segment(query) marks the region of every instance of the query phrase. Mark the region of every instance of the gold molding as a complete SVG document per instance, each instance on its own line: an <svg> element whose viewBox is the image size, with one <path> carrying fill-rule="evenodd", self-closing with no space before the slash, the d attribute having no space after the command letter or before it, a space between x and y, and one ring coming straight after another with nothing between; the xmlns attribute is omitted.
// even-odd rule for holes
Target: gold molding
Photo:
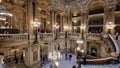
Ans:
<svg viewBox="0 0 120 68"><path fill-rule="evenodd" d="M11 10L11 11L14 10L18 11L19 12L27 12L27 9L16 5L7 3L3 3L4 6L7 6L5 7Z"/></svg>

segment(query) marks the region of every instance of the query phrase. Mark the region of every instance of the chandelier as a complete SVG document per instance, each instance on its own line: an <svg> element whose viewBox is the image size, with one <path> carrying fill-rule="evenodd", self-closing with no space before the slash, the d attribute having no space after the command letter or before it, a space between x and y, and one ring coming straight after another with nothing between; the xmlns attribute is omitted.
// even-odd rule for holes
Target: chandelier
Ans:
<svg viewBox="0 0 120 68"><path fill-rule="evenodd" d="M59 51L55 50L51 52L50 52L48 56L49 59L53 61L59 61L61 59L61 55Z"/></svg>
<svg viewBox="0 0 120 68"><path fill-rule="evenodd" d="M0 0L0 15L9 16L13 16L8 9L5 8L2 4L2 0Z"/></svg>
<svg viewBox="0 0 120 68"><path fill-rule="evenodd" d="M54 62L54 63L56 67L57 68L58 68L60 59L61 59L61 53L57 50L55 50L51 52L48 54L48 59L49 59Z"/></svg>

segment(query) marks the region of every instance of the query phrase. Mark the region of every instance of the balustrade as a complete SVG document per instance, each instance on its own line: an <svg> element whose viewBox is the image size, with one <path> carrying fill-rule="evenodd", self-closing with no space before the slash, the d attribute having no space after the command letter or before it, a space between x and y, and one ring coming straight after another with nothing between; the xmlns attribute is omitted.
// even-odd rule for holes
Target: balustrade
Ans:
<svg viewBox="0 0 120 68"><path fill-rule="evenodd" d="M55 37L54 33L41 33L39 34L41 39L53 39ZM68 33L68 38L73 38L76 37L74 38L79 37L79 33ZM65 38L65 33L60 33L59 38Z"/></svg>
<svg viewBox="0 0 120 68"><path fill-rule="evenodd" d="M87 64L103 64L110 63L110 61L114 58L112 57L108 57L106 58L94 59L88 59L86 60ZM78 62L82 63L85 62L81 59L79 59Z"/></svg>
<svg viewBox="0 0 120 68"><path fill-rule="evenodd" d="M77 38L81 35L79 33L68 33L68 38ZM60 33L60 38L65 38L65 33Z"/></svg>
<svg viewBox="0 0 120 68"><path fill-rule="evenodd" d="M41 39L49 39L54 37L54 34L52 33L41 33L39 34Z"/></svg>
<svg viewBox="0 0 120 68"><path fill-rule="evenodd" d="M28 38L28 34L0 34L0 40L27 40Z"/></svg>

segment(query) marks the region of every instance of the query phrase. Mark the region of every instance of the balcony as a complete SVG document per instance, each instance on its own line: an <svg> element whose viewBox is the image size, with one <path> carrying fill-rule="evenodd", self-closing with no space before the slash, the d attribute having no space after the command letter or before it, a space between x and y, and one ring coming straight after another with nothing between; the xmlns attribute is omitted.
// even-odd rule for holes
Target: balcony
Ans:
<svg viewBox="0 0 120 68"><path fill-rule="evenodd" d="M50 40L54 39L54 34L52 33L39 33L40 37L40 39L45 40Z"/></svg>
<svg viewBox="0 0 120 68"><path fill-rule="evenodd" d="M10 47L14 46L23 45L28 43L28 34L0 34L0 47L9 47L10 45Z"/></svg>

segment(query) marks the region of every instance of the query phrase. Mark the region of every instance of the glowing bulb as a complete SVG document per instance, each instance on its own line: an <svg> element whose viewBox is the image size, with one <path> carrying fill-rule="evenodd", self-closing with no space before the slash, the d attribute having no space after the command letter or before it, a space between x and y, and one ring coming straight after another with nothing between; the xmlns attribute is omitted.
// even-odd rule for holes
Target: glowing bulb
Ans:
<svg viewBox="0 0 120 68"><path fill-rule="evenodd" d="M0 0L0 3L2 3L2 0Z"/></svg>
<svg viewBox="0 0 120 68"><path fill-rule="evenodd" d="M80 51L80 47L78 45L77 50Z"/></svg>

